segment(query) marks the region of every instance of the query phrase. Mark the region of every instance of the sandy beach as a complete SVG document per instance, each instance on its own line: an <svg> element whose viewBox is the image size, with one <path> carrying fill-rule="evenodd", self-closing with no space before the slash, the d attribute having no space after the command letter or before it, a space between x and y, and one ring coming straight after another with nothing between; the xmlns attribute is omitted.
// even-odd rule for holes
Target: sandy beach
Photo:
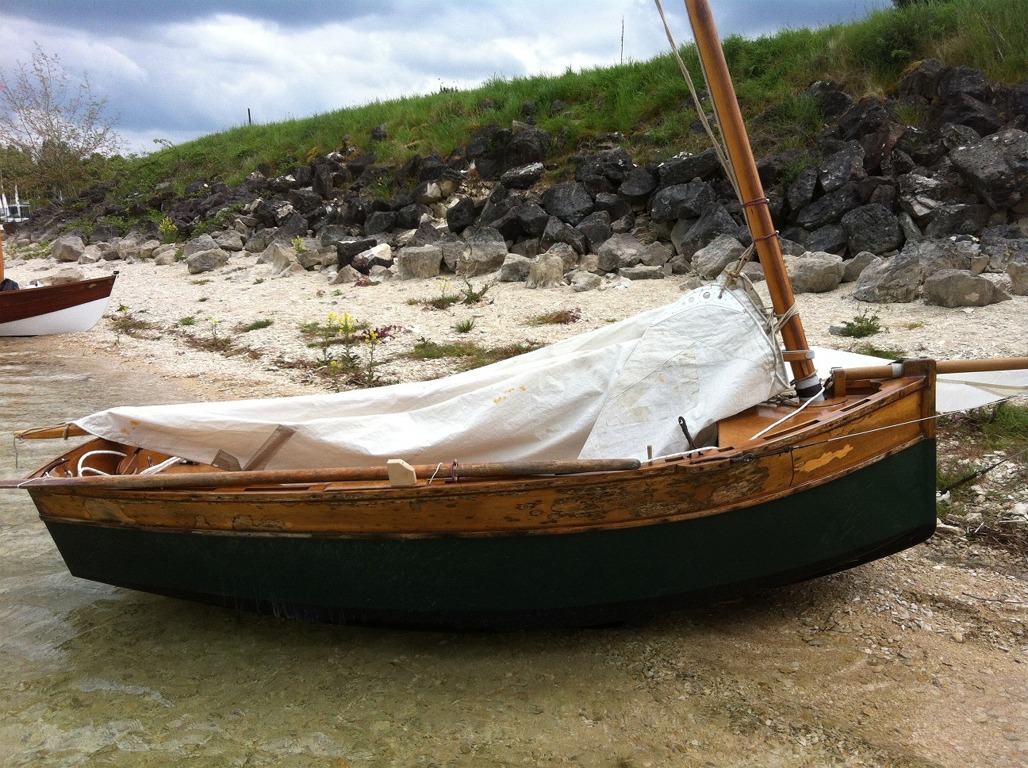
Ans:
<svg viewBox="0 0 1028 768"><path fill-rule="evenodd" d="M444 296L462 296L468 284L454 275L414 280L394 280L366 286L330 284L328 272L312 271L277 276L254 255L237 254L220 270L191 276L183 263L161 266L147 262L76 265L86 277L119 269L119 276L105 319L89 333L76 335L73 343L85 353L108 355L124 364L158 368L167 376L195 381L198 399L277 396L338 388L342 384L313 373L325 350L303 327L350 315L354 322L380 330L381 342L373 349L375 378L384 383L430 379L453 371L454 364L445 360L412 360L408 355L419 339L439 343L466 341L486 348L510 344L545 345L680 298L684 278L633 281L609 277L598 290L576 293L568 286L533 290L520 283L497 283L493 274L470 279L471 287L485 296L473 305L459 301L440 311L426 303ZM844 284L833 292L796 296L809 344L831 349L862 350L868 343L897 355L957 359L1028 354L1022 323L1028 308L1028 297L1020 296L982 308L941 308L918 302L902 304L869 304L851 298L852 284ZM6 274L23 284L61 271L53 260L12 260ZM831 334L829 329L860 317L877 317L883 332L860 340ZM540 317L555 310L571 310L578 319L570 324L539 323ZM465 333L456 330L462 322L472 326ZM366 358L368 345L358 345L358 352ZM756 289L767 299L761 282Z"/></svg>

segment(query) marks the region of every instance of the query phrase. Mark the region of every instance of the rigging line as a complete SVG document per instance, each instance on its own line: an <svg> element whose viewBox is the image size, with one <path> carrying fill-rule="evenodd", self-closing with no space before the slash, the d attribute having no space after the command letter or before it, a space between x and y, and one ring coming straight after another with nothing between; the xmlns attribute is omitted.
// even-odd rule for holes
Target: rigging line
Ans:
<svg viewBox="0 0 1028 768"><path fill-rule="evenodd" d="M687 84L689 91L698 114L698 118L713 145L715 152L738 199L742 203L742 195L735 172L722 139L716 136L706 115L688 69L680 55L678 46L673 36L668 23L660 0L654 0L674 56ZM705 83L709 92L709 81L702 59L698 56ZM720 134L720 125L717 130Z"/></svg>
<svg viewBox="0 0 1028 768"><path fill-rule="evenodd" d="M965 477L952 483L938 492L942 493L946 493L955 488L966 483L980 478L994 469L1007 462L1018 458L1028 453L1028 447L1017 453L1006 457L996 462L989 466L979 469Z"/></svg>
<svg viewBox="0 0 1028 768"><path fill-rule="evenodd" d="M778 426L787 420L794 417L803 411L809 405L823 395L827 386L823 383L820 389L812 398L805 399L803 403L793 412L784 416L780 419L764 428L750 438L750 440L755 440Z"/></svg>

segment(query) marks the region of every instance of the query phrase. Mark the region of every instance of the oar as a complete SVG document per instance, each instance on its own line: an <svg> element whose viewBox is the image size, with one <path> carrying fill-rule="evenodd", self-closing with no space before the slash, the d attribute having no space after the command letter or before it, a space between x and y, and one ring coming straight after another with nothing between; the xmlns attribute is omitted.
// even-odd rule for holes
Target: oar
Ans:
<svg viewBox="0 0 1028 768"><path fill-rule="evenodd" d="M310 484L355 481L388 480L389 474L386 465L362 468L322 468L312 469L182 473L143 475L94 475L79 477L49 477L12 480L0 480L0 488L26 488L44 486L74 486L123 490L165 490L186 488L294 484ZM434 475L441 481L456 473L457 478L504 478L526 476L565 475L633 470L641 467L638 459L596 459L592 460L538 461L457 464L445 463L413 467L418 477L428 478Z"/></svg>
<svg viewBox="0 0 1028 768"><path fill-rule="evenodd" d="M985 358L961 360L940 361L936 362L936 374L976 373L988 371L1021 370L1028 369L1028 357L1010 357L1006 358ZM843 366L839 370L843 371L847 379L851 380L864 379L880 379L895 378L903 375L903 362L897 362L874 366L856 367L849 367Z"/></svg>

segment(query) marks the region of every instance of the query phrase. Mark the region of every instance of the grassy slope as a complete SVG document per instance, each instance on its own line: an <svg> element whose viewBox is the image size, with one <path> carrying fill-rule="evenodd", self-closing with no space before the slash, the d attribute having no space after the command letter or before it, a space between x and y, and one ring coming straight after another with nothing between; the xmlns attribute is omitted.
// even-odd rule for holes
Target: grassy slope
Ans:
<svg viewBox="0 0 1028 768"><path fill-rule="evenodd" d="M531 77L491 82L471 91L446 91L421 97L383 102L275 124L240 127L127 161L117 169L118 197L151 191L155 183L169 180L179 193L191 181L220 179L235 185L255 170L272 175L344 146L377 153L379 162L400 164L414 155L446 154L466 144L476 130L491 124L509 126L513 120L531 119L554 136L551 161L558 168L591 140L606 133L620 132L625 146L639 162L706 148L706 138L692 127L695 115L687 106L688 92L670 54L648 61L551 77ZM909 64L934 55L948 64L980 67L995 82L1018 83L1028 79L1028 0L946 0L875 12L859 22L814 30L797 29L750 41L734 36L725 41L726 53L758 156L808 146L821 125L821 115L803 90L816 79L841 81L856 98L888 92ZM376 143L368 139L372 128L386 126L389 138ZM682 52L699 79L692 45ZM525 104L534 105L534 113L525 114Z"/></svg>

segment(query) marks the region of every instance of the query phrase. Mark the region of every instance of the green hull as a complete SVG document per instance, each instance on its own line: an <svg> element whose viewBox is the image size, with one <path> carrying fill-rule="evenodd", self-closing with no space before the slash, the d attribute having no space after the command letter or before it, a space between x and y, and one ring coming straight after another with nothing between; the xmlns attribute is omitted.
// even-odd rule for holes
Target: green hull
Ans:
<svg viewBox="0 0 1028 768"><path fill-rule="evenodd" d="M353 623L438 628L517 628L601 624L637 620L658 611L720 599L834 572L899 551L929 538L935 529L935 444L929 439L850 475L776 501L704 517L618 529L558 534L509 534L483 537L357 538L241 533L162 532L47 520L48 528L74 576L140 590L290 617Z"/></svg>

